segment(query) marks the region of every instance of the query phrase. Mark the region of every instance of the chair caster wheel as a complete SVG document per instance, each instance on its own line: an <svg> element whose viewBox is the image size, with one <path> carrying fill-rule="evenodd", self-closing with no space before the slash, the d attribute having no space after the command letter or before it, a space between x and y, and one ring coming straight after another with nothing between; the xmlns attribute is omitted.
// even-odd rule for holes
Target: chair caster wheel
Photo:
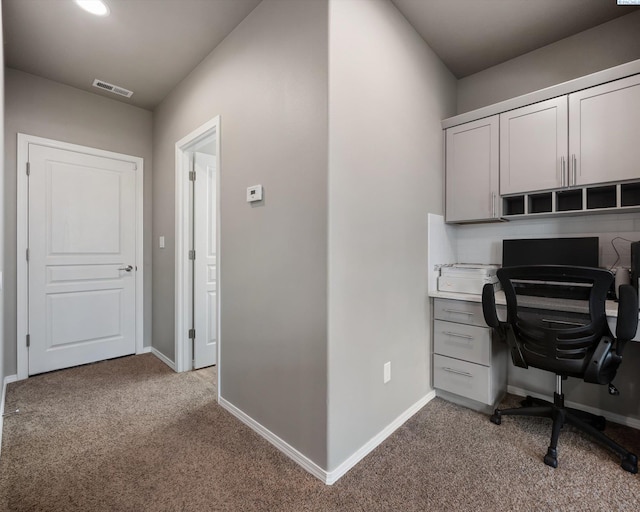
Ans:
<svg viewBox="0 0 640 512"><path fill-rule="evenodd" d="M544 458L544 463L549 466L555 468L559 467L558 466L557 455L557 450L550 447L547 453Z"/></svg>
<svg viewBox="0 0 640 512"><path fill-rule="evenodd" d="M497 425L501 425L501 415L497 409L494 414L490 417L490 421L495 424Z"/></svg>
<svg viewBox="0 0 640 512"><path fill-rule="evenodd" d="M637 456L630 453L622 459L621 466L624 470L634 474L638 473Z"/></svg>

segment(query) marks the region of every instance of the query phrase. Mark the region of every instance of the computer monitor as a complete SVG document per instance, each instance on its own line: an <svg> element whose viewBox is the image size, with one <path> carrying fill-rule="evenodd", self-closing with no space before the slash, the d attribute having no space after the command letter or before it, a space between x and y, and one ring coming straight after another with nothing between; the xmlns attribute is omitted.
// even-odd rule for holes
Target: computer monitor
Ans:
<svg viewBox="0 0 640 512"><path fill-rule="evenodd" d="M573 238L518 239L503 240L503 252L502 267L530 265L565 265L591 267L599 267L599 237L575 237Z"/></svg>
<svg viewBox="0 0 640 512"><path fill-rule="evenodd" d="M587 267L598 267L599 261L599 237L575 237L567 238L526 239L503 240L503 267L538 265L563 265ZM554 284L534 280L519 282L516 286L516 294L523 295L588 300L589 294L589 288L583 283L575 283L571 286L564 285L559 287Z"/></svg>

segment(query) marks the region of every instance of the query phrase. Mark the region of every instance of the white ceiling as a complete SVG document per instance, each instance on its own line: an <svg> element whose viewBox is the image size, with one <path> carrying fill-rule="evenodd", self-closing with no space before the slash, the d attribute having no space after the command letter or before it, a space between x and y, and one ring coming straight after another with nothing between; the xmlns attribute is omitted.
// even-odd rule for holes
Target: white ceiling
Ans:
<svg viewBox="0 0 640 512"><path fill-rule="evenodd" d="M142 107L152 109L253 10L260 0L106 0L111 10L110 16L101 19L79 9L72 0L2 0L3 14L5 61L7 66ZM630 12L637 8L616 6L616 0L392 0L458 79ZM91 87L95 78L132 90L134 94L129 100Z"/></svg>

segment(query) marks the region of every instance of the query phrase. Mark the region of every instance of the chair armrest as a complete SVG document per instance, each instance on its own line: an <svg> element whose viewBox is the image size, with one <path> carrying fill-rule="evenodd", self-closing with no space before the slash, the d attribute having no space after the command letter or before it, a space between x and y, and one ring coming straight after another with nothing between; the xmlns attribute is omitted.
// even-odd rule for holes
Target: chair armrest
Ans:
<svg viewBox="0 0 640 512"><path fill-rule="evenodd" d="M494 286L488 283L483 286L482 293L482 306L484 318L487 325L493 328L498 328L500 325L497 314L495 300Z"/></svg>
<svg viewBox="0 0 640 512"><path fill-rule="evenodd" d="M618 292L619 300L618 309L618 313L616 329L616 339L623 341L627 341L633 338L637 332L639 310L638 307L638 292L630 285L620 285Z"/></svg>

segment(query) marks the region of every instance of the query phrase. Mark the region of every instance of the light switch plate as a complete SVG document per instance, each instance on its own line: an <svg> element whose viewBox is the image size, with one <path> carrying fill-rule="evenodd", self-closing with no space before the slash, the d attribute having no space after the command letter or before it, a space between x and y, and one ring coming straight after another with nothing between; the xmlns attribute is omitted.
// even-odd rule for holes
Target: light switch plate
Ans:
<svg viewBox="0 0 640 512"><path fill-rule="evenodd" d="M391 379L391 362L389 361L390 362L385 363L383 369L383 383L388 383Z"/></svg>
<svg viewBox="0 0 640 512"><path fill-rule="evenodd" d="M263 191L262 189L262 185L256 185L247 188L247 202L251 202L260 201L262 200Z"/></svg>

